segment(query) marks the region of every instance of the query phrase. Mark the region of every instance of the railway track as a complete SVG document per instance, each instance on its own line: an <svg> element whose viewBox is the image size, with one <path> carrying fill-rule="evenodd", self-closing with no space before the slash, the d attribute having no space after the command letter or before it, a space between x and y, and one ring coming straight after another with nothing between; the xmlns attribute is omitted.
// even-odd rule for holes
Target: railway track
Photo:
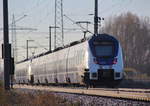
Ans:
<svg viewBox="0 0 150 106"><path fill-rule="evenodd" d="M130 100L141 101L150 102L150 89L135 89L123 88L119 88L115 89L117 88L112 89L108 88L88 88L90 89L82 88L76 88L78 89L72 88L57 87L51 86L37 86L21 85L15 85L14 88L35 90L48 91L62 93L66 93L82 95L95 96L111 98L115 98L120 99Z"/></svg>

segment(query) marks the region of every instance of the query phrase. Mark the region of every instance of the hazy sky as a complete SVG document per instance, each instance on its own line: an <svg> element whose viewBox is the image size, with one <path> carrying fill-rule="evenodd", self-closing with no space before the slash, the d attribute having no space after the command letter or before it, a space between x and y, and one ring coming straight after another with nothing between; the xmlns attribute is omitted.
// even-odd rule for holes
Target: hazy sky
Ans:
<svg viewBox="0 0 150 106"><path fill-rule="evenodd" d="M50 25L54 24L54 0L8 0L9 6L9 18L11 23L12 18L12 14L15 14L15 19L19 18L24 15L27 15L27 17L17 23L19 26L34 27L38 27L39 32L40 31L42 30L46 31L47 26ZM126 12L126 11L130 11L139 15L140 16L150 16L150 12L147 10L150 10L150 0L99 0L99 15L103 17L107 17L113 15L115 15ZM64 2L64 14L66 14L69 16L73 19L78 20L87 20L94 21L92 20L92 16L88 16L88 14L93 13L94 7L94 0L63 0ZM2 25L2 0L0 0L0 28Z"/></svg>
<svg viewBox="0 0 150 106"><path fill-rule="evenodd" d="M12 15L14 14L16 20L23 16L23 15L27 15L25 18L16 23L17 28L18 27L33 28L37 28L38 30L34 32L35 31L17 31L17 35L18 47L19 49L19 46L24 46L26 45L26 40L28 39L32 39L37 40L30 45L39 46L45 46L45 48L48 48L48 39L45 38L48 37L48 26L50 25L54 25L54 0L8 0L9 10L9 23L11 23L12 19ZM104 17L106 21L107 20L109 16L118 15L125 12L129 11L138 15L139 16L149 16L150 18L150 11L149 13L150 7L150 0L99 0L99 16ZM89 16L88 14L90 14L94 12L94 0L63 0L64 2L64 14L65 14L75 21L86 20L93 22L93 16ZM79 39L84 34L80 31L74 32L69 31L65 32L65 41L68 42ZM64 24L65 28L77 28L77 26L68 20L69 19L64 18ZM4 27L3 26L3 13L2 8L3 0L0 0L0 28ZM22 50L20 47L19 56L23 58L25 55L25 51L22 47ZM0 31L0 41L2 41L2 37L3 35L2 31ZM40 52L46 50L42 48L43 49L37 49L36 53L37 52ZM10 34L11 36L11 31Z"/></svg>

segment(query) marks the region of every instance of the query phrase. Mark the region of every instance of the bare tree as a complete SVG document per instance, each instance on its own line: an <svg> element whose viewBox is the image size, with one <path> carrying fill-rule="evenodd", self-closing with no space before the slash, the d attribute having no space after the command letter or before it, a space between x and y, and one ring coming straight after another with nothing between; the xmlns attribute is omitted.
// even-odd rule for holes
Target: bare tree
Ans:
<svg viewBox="0 0 150 106"><path fill-rule="evenodd" d="M121 14L120 16L112 17L105 23L105 25L104 32L107 33L111 34L117 37L120 41L122 45L124 54L125 66L126 67L131 67L136 69L150 74L150 37L150 18L148 17L139 18L138 16L129 12L125 14Z"/></svg>

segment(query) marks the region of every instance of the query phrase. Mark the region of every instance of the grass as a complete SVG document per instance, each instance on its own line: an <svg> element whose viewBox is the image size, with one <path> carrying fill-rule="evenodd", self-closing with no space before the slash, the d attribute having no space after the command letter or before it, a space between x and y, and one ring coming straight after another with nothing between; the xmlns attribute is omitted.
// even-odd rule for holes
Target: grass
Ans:
<svg viewBox="0 0 150 106"><path fill-rule="evenodd" d="M125 73L126 77L125 75L126 79L138 80L145 81L147 81L145 80L150 81L150 75L149 77L147 73L142 73L142 71L137 70L133 68L125 68L125 71L126 75Z"/></svg>
<svg viewBox="0 0 150 106"><path fill-rule="evenodd" d="M60 97L56 97L54 94L47 92L36 91L36 93L32 94L34 93L27 92L23 92L19 90L14 90L6 91L3 89L3 85L1 81L0 83L0 106L2 105L3 106L12 106L16 105L21 106L80 106L80 103L75 103L69 102L65 99Z"/></svg>

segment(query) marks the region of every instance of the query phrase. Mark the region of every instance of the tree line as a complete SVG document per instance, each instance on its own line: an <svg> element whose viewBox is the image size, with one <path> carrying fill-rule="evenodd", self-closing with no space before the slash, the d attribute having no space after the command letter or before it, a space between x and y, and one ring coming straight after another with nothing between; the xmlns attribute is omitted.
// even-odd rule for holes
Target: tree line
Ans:
<svg viewBox="0 0 150 106"><path fill-rule="evenodd" d="M106 33L113 35L120 41L123 48L123 52L124 58L125 67L135 68L135 69L140 71L140 72L149 74L150 76L150 18L148 17L140 17L135 14L128 12L129 13L122 14L118 16L110 17L108 21L105 22L105 27L103 28L103 32Z"/></svg>

